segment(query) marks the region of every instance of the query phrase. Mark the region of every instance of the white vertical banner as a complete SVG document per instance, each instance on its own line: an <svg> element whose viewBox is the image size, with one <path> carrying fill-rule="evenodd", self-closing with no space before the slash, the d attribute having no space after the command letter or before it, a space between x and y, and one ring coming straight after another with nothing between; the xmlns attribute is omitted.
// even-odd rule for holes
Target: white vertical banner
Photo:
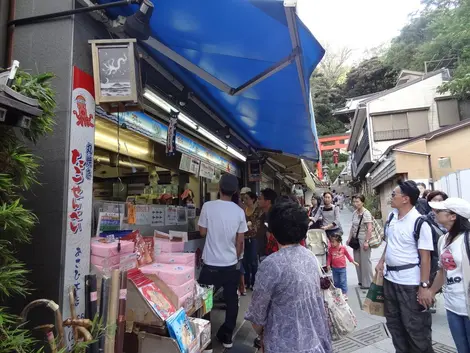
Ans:
<svg viewBox="0 0 470 353"><path fill-rule="evenodd" d="M70 288L74 287L76 294L75 310L78 317L83 319L85 312L85 277L90 271L90 242L92 231L93 158L94 148L95 114L94 86L93 77L74 67L73 74L73 86L71 107L70 144L68 153L69 173L68 178L67 219L65 253L63 298L62 313L64 320L70 317L70 303L68 293ZM67 344L70 348L73 343L73 331L67 328L66 333Z"/></svg>

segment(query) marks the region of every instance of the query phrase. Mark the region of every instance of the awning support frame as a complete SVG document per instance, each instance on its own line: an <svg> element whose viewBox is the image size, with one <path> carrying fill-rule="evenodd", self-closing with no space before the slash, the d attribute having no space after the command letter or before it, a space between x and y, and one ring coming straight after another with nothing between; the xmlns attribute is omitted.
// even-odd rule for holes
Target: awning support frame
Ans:
<svg viewBox="0 0 470 353"><path fill-rule="evenodd" d="M296 1L288 2L290 1L285 1L284 6L290 35L293 49L300 48L300 42L297 25L296 18ZM302 66L301 57L302 53L300 52L295 58L298 74L304 100L305 108L309 114L309 104L306 85L305 84L304 76Z"/></svg>
<svg viewBox="0 0 470 353"><path fill-rule="evenodd" d="M171 60L198 76L202 79L216 87L220 90L232 96L240 94L268 78L272 75L280 71L295 61L300 63L300 58L301 50L299 46L294 46L292 52L287 56L278 62L274 64L259 74L250 79L238 87L234 88L214 76L174 51L153 37L150 37L149 39L143 42ZM302 86L302 90L304 91L304 86Z"/></svg>

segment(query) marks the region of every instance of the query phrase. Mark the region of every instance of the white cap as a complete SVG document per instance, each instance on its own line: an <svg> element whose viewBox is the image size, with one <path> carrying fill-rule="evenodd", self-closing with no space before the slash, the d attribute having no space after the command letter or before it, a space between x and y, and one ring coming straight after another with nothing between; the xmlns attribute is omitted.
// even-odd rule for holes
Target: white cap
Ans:
<svg viewBox="0 0 470 353"><path fill-rule="evenodd" d="M249 192L251 192L251 188L247 187L243 187L240 192L240 194L245 194Z"/></svg>
<svg viewBox="0 0 470 353"><path fill-rule="evenodd" d="M470 203L464 199L451 197L441 202L429 202L429 206L433 209L440 210L448 210L465 218L470 220Z"/></svg>

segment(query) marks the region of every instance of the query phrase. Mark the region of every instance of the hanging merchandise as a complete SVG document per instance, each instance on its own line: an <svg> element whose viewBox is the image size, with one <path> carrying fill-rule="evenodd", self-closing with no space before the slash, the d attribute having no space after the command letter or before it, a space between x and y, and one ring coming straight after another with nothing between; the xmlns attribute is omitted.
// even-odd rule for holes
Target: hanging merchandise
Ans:
<svg viewBox="0 0 470 353"><path fill-rule="evenodd" d="M178 218L177 217L177 207L175 206L168 206L166 207L165 218L165 225L168 226L176 225L177 223Z"/></svg>
<svg viewBox="0 0 470 353"><path fill-rule="evenodd" d="M136 205L136 220L135 224L138 225L150 225L152 221L151 220L152 215L151 214L151 209L149 205Z"/></svg>
<svg viewBox="0 0 470 353"><path fill-rule="evenodd" d="M177 206L177 225L186 225L188 221L187 211L186 207Z"/></svg>
<svg viewBox="0 0 470 353"><path fill-rule="evenodd" d="M99 214L97 232L96 236L98 236L102 233L108 231L113 231L120 230L124 214L121 214L113 212L100 212Z"/></svg>
<svg viewBox="0 0 470 353"><path fill-rule="evenodd" d="M174 156L176 152L176 134L177 124L179 112L176 112L172 110L170 113L170 117L168 131L166 145L166 155L169 156Z"/></svg>
<svg viewBox="0 0 470 353"><path fill-rule="evenodd" d="M151 226L154 227L161 227L165 225L165 211L166 207L162 205L158 205L160 206L152 206L151 209L152 209L151 214Z"/></svg>

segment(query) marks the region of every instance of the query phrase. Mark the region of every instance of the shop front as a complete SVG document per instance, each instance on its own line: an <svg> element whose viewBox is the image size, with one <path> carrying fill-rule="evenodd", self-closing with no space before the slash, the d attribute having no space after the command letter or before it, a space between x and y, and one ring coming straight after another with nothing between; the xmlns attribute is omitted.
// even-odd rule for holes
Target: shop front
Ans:
<svg viewBox="0 0 470 353"><path fill-rule="evenodd" d="M308 80L324 51L297 17L293 4L269 1L263 6L245 2L227 2L225 7L201 9L196 1L160 1L158 10L146 17L151 34L148 40L116 39L127 35L120 27L124 16L143 13L142 7L125 7L115 12L95 12L93 18L82 15L15 29L14 55L22 56L25 65L53 70L61 79L57 86L58 115L56 133L37 151L44 159L45 172L42 197L30 202L40 221L34 243L37 252L26 261L33 270L33 280L40 289L35 295L53 298L58 302L65 318L93 318L98 315L110 324L118 323L117 339L109 333L96 345L122 344L124 322L134 331L146 331L139 341L151 342L152 349L139 347L141 352L199 352L210 342L210 323L194 319L212 310L212 289L196 284L204 242L197 232L197 217L204 202L217 198L218 181L223 173L236 174L241 186L249 184L246 161L263 164L263 171L259 170L259 190L270 186L281 194L289 192L299 177L277 163L269 162L270 153L314 160L318 158L315 124L309 101ZM215 11L218 18L244 19L260 28L258 32L244 25L235 32L229 23L213 22ZM201 29L178 26L169 19L191 13ZM37 11L25 0L16 0L24 5L18 7L16 17L25 17ZM104 40L115 46L111 49L96 53L90 48ZM73 10L62 2L58 10L52 1L43 11ZM280 39L275 51L264 39L268 34ZM113 54L125 45L134 48L135 55ZM77 339L74 330L65 333L70 346ZM132 72L129 87L117 81ZM37 44L32 38L38 34L49 43ZM65 36L52 43L54 32ZM273 21L273 14L284 17L282 21ZM125 352L138 352L136 347L128 347ZM119 298L125 301L125 306L118 309ZM44 272L58 274L44 279ZM116 99L124 91L129 98ZM282 134L287 128L293 137ZM95 302L98 297L101 304L98 310Z"/></svg>

